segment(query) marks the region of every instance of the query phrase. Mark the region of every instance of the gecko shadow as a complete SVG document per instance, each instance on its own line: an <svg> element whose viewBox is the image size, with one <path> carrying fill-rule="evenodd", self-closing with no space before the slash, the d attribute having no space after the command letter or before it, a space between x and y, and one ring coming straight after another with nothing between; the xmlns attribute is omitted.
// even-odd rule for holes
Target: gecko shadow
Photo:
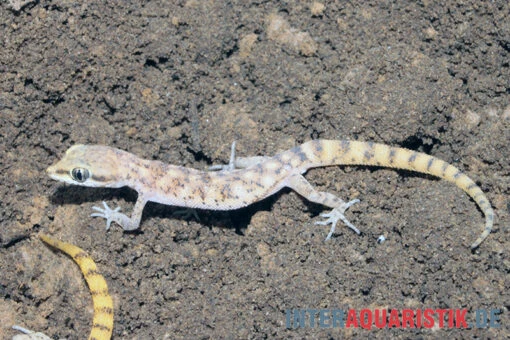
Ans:
<svg viewBox="0 0 510 340"><path fill-rule="evenodd" d="M232 210L221 210L199 209L167 205L149 201L144 208L140 228L130 231L123 231L126 233L143 233L144 225L153 217L164 219L172 219L195 220L197 215L199 220L197 222L208 228L223 226L230 229L234 229L237 235L244 235L244 231L248 226L254 214L259 211L270 211L275 201L283 194L288 193L291 189L284 189L279 192L258 202L253 203L246 207ZM70 204L75 205L80 205L91 202L96 202L98 206L102 206L101 202L104 201L111 206L115 207L119 205L124 213L130 216L132 208L137 199L137 192L129 187L115 188L102 188L84 187L68 185L62 185L56 189L50 198L51 202L56 205L63 206ZM187 215L186 210L191 211L190 216L183 217L178 215ZM94 212L91 208L90 213ZM192 212L196 210L196 214Z"/></svg>

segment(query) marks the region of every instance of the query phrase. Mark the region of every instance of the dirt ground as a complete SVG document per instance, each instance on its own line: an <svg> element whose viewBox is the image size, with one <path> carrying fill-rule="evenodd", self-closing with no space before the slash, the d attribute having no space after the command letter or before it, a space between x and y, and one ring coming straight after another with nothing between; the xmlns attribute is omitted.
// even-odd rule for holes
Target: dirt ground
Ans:
<svg viewBox="0 0 510 340"><path fill-rule="evenodd" d="M45 246L36 236L40 231L80 246L92 255L108 283L115 307L114 339L245 338L472 338L510 338L509 188L510 184L510 6L507 1L452 1L440 5L431 1L297 2L197 1L30 1L17 11L8 1L0 2L0 111L1 194L0 215L0 339L7 339L17 333L9 328L15 324L59 338L83 339L88 336L92 314L91 296L80 272L71 259ZM461 168L481 186L494 207L497 218L493 232L475 253L468 247L482 231L484 217L473 201L456 186L429 176L383 168L348 166L313 169L306 176L316 187L348 199L362 199L346 215L363 232L361 237L341 225L331 241L323 242L329 227L315 226L325 208L305 201L288 189L247 208L229 212L198 211L198 218L176 215L180 208L148 203L140 231L128 233L116 225L106 232L104 220L88 216L103 200L130 213L137 194L130 189L108 189L67 186L50 179L43 171L75 143L98 143L122 148L145 158L202 169L228 160L230 145L235 139L240 156L269 155L315 138L376 141L432 154ZM475 310L500 309L500 328L466 329L434 329L286 328L286 310L297 309L428 309L467 309L467 321L474 321ZM376 241L380 234L388 239L380 245Z"/></svg>

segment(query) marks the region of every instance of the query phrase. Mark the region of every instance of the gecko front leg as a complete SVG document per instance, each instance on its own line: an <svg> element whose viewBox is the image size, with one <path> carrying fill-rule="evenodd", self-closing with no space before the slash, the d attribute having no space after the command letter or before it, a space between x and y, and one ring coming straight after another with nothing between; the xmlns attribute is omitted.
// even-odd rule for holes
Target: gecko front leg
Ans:
<svg viewBox="0 0 510 340"><path fill-rule="evenodd" d="M351 229L358 234L361 232L351 223L347 219L344 215L345 211L354 204L359 202L360 200L356 199L346 202L331 193L316 191L308 181L301 175L294 174L286 180L286 186L294 190L308 200L317 203L327 206L333 209L330 213L321 214L321 216L327 218L326 220L314 222L317 225L326 225L331 224L331 228L325 240L326 241L330 239L335 231L338 220L340 220Z"/></svg>
<svg viewBox="0 0 510 340"><path fill-rule="evenodd" d="M96 206L92 207L92 209L98 212L92 214L89 216L96 217L101 217L106 219L106 230L110 229L111 222L115 222L121 226L125 231L131 231L139 228L144 207L147 201L140 194L134 206L131 218L124 214L120 212L120 206L114 209L109 208L109 206L103 200L104 209Z"/></svg>

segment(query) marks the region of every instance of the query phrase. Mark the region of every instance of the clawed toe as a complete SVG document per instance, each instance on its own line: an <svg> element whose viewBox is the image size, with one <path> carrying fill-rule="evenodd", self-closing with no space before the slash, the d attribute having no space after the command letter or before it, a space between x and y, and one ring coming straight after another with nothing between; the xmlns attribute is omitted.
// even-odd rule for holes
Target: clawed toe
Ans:
<svg viewBox="0 0 510 340"><path fill-rule="evenodd" d="M235 148L236 144L235 140L232 144L231 148L231 152L230 159L228 164L210 166L208 169L210 171L232 171L236 169L235 164L236 159L235 152Z"/></svg>
<svg viewBox="0 0 510 340"><path fill-rule="evenodd" d="M97 213L93 213L89 216L94 217L100 217L106 219L106 230L110 230L109 229L113 220L114 215L120 211L120 206L115 208L116 209L111 209L103 200L102 204L103 203L104 208L102 208L95 206L92 207L93 210L98 211Z"/></svg>
<svg viewBox="0 0 510 340"><path fill-rule="evenodd" d="M361 232L351 223L347 219L344 215L345 210L354 204L359 202L359 199L355 199L343 204L339 207L334 209L330 212L321 214L320 216L326 218L326 220L320 221L315 222L316 225L326 225L331 224L331 228L325 240L326 241L330 239L335 231L338 220L340 220L348 227L358 234Z"/></svg>

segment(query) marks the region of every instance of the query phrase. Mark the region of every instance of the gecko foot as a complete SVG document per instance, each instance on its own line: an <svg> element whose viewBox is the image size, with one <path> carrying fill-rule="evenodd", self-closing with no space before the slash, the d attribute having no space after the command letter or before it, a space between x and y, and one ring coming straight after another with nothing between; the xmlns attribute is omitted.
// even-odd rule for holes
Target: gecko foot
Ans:
<svg viewBox="0 0 510 340"><path fill-rule="evenodd" d="M236 166L235 167L236 155L235 149L236 145L236 142L234 141L231 146L231 152L230 159L228 164L219 165L215 165L208 167L209 172L210 171L230 171L235 170Z"/></svg>
<svg viewBox="0 0 510 340"><path fill-rule="evenodd" d="M359 199L355 199L348 202L344 203L340 206L336 208L334 208L331 212L327 213L321 214L321 216L328 219L322 221L318 221L314 223L317 225L326 225L331 224L331 229L325 240L326 241L330 239L335 231L336 225L339 219L347 226L351 229L358 234L360 234L360 232L354 225L350 223L344 215L344 213L350 206L361 201Z"/></svg>
<svg viewBox="0 0 510 340"><path fill-rule="evenodd" d="M93 213L89 216L94 217L101 217L106 219L106 230L109 230L112 221L115 221L115 219L118 215L118 213L121 209L120 206L114 209L110 209L108 205L103 200L102 204L103 202L104 209L93 205L92 209L98 211L97 213Z"/></svg>

